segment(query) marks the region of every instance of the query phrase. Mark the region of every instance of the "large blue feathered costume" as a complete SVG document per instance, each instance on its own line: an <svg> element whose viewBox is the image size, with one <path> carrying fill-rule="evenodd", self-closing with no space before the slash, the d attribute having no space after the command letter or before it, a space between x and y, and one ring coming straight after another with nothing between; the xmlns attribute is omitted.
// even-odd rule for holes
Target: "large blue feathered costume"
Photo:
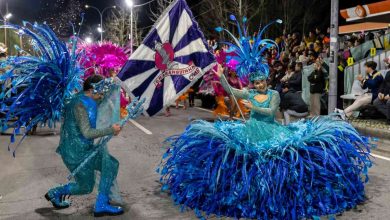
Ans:
<svg viewBox="0 0 390 220"><path fill-rule="evenodd" d="M10 25L6 25L2 27L13 29L18 31L18 33L30 37L33 48L33 55L14 57L1 62L2 66L6 66L7 70L4 75L0 75L0 111L6 116L0 119L0 129L5 130L9 128L14 128L10 142L15 143L15 135L20 133L21 127L25 127L24 137L34 126L46 124L50 127L55 126L55 122L60 120L65 101L78 91L81 90L83 72L77 61L79 54L76 54L76 37L72 38L72 47L69 51L66 44L57 38L51 29L46 24L32 24L25 21L24 26Z"/></svg>
<svg viewBox="0 0 390 220"><path fill-rule="evenodd" d="M327 116L294 123L284 126L275 122L275 114L280 103L279 93L269 89L264 92L256 90L238 90L231 88L223 77L221 82L226 91L230 92L239 98L249 100L253 105L250 119L245 123L220 121L213 123L200 120L190 124L182 134L170 138L166 141L168 148L159 169L164 190L169 190L175 203L195 210L199 217L212 215L256 219L290 219L315 218L319 216L336 214L353 207L365 200L364 185L368 180L367 170L371 165L368 140L362 136L347 122ZM255 57L252 52L261 50L252 47L262 46L255 41L246 53L247 46L240 44L232 47L242 51L236 53L241 57L232 57L242 62L253 63L249 65L241 65L242 74L247 66L262 66L256 70L248 68L252 81L265 79L268 71L262 70L268 67L255 62L262 62L259 53ZM246 42L246 35L235 42ZM256 40L261 41L261 34Z"/></svg>

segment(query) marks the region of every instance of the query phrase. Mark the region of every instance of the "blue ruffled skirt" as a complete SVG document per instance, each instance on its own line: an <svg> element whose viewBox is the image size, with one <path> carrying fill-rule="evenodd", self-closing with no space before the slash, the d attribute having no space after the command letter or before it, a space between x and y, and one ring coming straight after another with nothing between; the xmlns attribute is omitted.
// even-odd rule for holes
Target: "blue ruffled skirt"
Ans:
<svg viewBox="0 0 390 220"><path fill-rule="evenodd" d="M335 120L328 117L323 117L312 120L301 121L285 126L275 123L250 120L246 123L224 121L213 123L200 120L190 124L182 134L167 139L168 149L163 157L163 161L159 169L164 191L168 189L175 204L181 205L182 209L189 208L194 209L198 217L211 215L258 219L289 219L312 218L319 216L336 214L353 207L365 200L364 185L368 180L367 170L371 165L368 140L360 135L351 125L343 121Z"/></svg>

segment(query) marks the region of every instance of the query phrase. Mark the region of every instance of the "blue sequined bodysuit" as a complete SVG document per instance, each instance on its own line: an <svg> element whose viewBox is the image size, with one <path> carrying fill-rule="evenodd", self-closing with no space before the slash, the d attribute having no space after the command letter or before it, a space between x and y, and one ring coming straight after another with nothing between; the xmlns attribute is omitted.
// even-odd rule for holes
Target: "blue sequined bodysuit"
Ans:
<svg viewBox="0 0 390 220"><path fill-rule="evenodd" d="M94 139L113 134L113 130L109 125L105 125L108 127L96 129L98 110L98 105L93 99L83 94L78 94L65 107L64 116L64 120L61 128L60 143L57 151L61 156L66 166L71 172L89 155L95 150ZM75 182L70 183L70 190L72 195L88 194L93 190L95 183L95 171L99 171L100 175L99 192L109 195L110 193L118 172L119 163L114 157L109 154L107 150L103 150L95 157L88 162L75 176Z"/></svg>
<svg viewBox="0 0 390 220"><path fill-rule="evenodd" d="M367 180L367 169L370 165L368 140L362 136L347 122L328 117L324 117L292 123L287 126L281 125L274 120L280 103L279 92L269 89L264 95L254 90L240 90L229 88L226 80L222 79L221 83L227 91L231 91L239 99L249 100L252 104L250 119L245 123L234 121L219 121L212 123L201 120L192 122L181 134L168 138L166 142L168 148L159 169L164 190L169 190L175 203L193 209L199 218L212 214L237 218L264 219L290 219L313 218L318 216L335 214L356 206L365 199L364 184ZM259 100L265 100L260 102L255 99L259 95Z"/></svg>

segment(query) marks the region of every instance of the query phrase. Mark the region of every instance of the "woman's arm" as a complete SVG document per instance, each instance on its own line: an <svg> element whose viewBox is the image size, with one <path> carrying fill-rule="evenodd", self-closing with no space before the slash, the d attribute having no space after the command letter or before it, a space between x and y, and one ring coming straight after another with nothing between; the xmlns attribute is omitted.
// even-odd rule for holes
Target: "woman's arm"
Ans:
<svg viewBox="0 0 390 220"><path fill-rule="evenodd" d="M97 129L91 128L90 122L88 116L88 114L84 106L80 103L75 106L75 107L74 111L77 124L78 125L83 136L88 139L94 139L99 137L103 137L108 135L112 135L115 133L114 132L113 128L109 127L100 129Z"/></svg>
<svg viewBox="0 0 390 220"><path fill-rule="evenodd" d="M280 104L280 97L278 92L274 92L273 91L272 96L270 103L269 108L263 108L252 105L252 106L251 110L263 115L272 116L274 116L276 113Z"/></svg>
<svg viewBox="0 0 390 220"><path fill-rule="evenodd" d="M238 98L239 99L248 99L249 97L249 92L246 90L245 89L243 90L236 89L230 86L227 81L226 78L227 77L222 76L220 79L221 84L224 89L228 94L232 94Z"/></svg>

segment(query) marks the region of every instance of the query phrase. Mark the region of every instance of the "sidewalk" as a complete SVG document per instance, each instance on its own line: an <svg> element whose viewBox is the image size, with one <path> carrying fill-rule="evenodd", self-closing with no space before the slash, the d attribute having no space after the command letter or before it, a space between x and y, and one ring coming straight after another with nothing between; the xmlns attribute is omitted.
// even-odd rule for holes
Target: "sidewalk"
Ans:
<svg viewBox="0 0 390 220"><path fill-rule="evenodd" d="M382 139L386 139L390 140L390 125L387 124L386 120L380 119L382 120L372 119L353 119L349 121L356 129L364 135L375 137Z"/></svg>

